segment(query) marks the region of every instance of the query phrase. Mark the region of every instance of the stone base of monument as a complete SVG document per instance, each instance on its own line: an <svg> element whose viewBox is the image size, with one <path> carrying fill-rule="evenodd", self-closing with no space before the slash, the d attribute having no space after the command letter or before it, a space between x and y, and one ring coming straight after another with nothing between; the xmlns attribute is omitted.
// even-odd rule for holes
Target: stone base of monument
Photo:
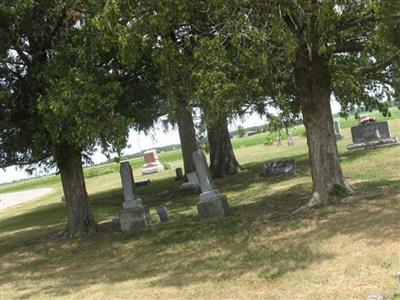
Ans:
<svg viewBox="0 0 400 300"><path fill-rule="evenodd" d="M187 174L186 173L187 182L182 183L181 185L181 189L185 190L189 190L191 189L195 191L195 192L199 192L200 190L200 186L196 172L192 172Z"/></svg>
<svg viewBox="0 0 400 300"><path fill-rule="evenodd" d="M201 221L209 222L218 220L224 218L229 212L229 207L226 195L222 195L217 191L208 191L200 194L200 200L197 205L197 210Z"/></svg>
<svg viewBox="0 0 400 300"><path fill-rule="evenodd" d="M119 220L122 233L123 232L129 233L132 232L139 231L143 229L147 226L151 224L151 220L150 213L148 208L144 206L140 206L133 208L128 208L121 211L119 215Z"/></svg>
<svg viewBox="0 0 400 300"><path fill-rule="evenodd" d="M164 166L161 164L158 165L146 167L145 166L142 170L142 174L144 175L156 173L161 172L165 170Z"/></svg>
<svg viewBox="0 0 400 300"><path fill-rule="evenodd" d="M347 146L347 150L349 151L362 150L371 149L380 147L391 146L400 145L399 139L395 138L386 138L388 139L384 139L373 141L361 143L351 144Z"/></svg>

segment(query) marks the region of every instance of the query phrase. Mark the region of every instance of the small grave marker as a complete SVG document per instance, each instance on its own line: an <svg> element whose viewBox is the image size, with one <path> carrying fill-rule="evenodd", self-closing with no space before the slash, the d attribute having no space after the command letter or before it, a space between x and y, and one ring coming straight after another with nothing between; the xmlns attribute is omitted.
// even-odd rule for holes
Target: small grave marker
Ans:
<svg viewBox="0 0 400 300"><path fill-rule="evenodd" d="M341 131L340 124L338 120L334 120L334 128L336 139L337 140L339 140L343 138L342 132Z"/></svg>
<svg viewBox="0 0 400 300"><path fill-rule="evenodd" d="M158 209L157 207L157 212L161 222L163 223L167 223L169 220L169 216L168 211L166 207L159 207Z"/></svg>
<svg viewBox="0 0 400 300"><path fill-rule="evenodd" d="M184 179L183 173L183 169L179 167L180 168L176 168L175 170L176 174L175 180L177 181L180 181Z"/></svg>
<svg viewBox="0 0 400 300"><path fill-rule="evenodd" d="M288 176L292 176L296 175L296 165L295 160L283 160L285 161L270 162L265 164L262 173L264 177Z"/></svg>

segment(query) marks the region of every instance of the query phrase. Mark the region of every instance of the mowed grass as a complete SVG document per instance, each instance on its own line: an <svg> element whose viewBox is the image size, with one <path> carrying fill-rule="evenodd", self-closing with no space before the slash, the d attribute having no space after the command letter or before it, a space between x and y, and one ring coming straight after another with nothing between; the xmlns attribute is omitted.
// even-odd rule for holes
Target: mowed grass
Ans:
<svg viewBox="0 0 400 300"><path fill-rule="evenodd" d="M240 174L215 181L222 192L227 194L233 214L219 222L208 224L200 223L195 208L199 196L179 190L179 182L175 182L173 169L148 177L154 182L148 186L138 188L138 193L151 210L154 224L143 232L129 235L111 232L111 219L117 216L121 208L122 196L119 174L115 172L86 178L92 207L100 226L100 234L84 240L60 240L56 235L66 221L66 207L60 200L62 192L59 183L52 184L55 192L39 200L10 208L2 212L0 218L1 250L0 299L9 299L174 299L366 299L368 294L383 293L397 300L400 292L395 276L400 269L400 146L348 153L344 148L351 142L350 129L343 129L344 139L338 142L343 170L356 191L356 195L346 198L341 205L293 213L306 202L311 190L311 183L306 141L303 137L296 137L295 147L258 145L237 147L235 152L244 169ZM264 161L296 158L299 173L295 177L266 180L259 176ZM163 204L169 209L171 221L166 225L159 224L155 209ZM393 135L400 136L400 119L391 119L390 124ZM178 152L170 152L172 167L182 166ZM136 178L140 179L140 165L133 164Z"/></svg>

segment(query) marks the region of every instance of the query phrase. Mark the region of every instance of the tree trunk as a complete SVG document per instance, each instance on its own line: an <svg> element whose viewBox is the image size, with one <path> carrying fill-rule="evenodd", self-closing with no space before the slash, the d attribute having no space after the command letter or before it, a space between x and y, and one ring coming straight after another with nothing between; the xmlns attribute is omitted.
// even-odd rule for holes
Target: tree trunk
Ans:
<svg viewBox="0 0 400 300"><path fill-rule="evenodd" d="M193 152L198 151L196 136L193 119L192 113L191 109L187 109L189 108L182 106L179 110L179 115L177 116L177 120L179 133L181 144L181 148L184 164L184 168L185 174L191 173L196 171L195 166L193 160Z"/></svg>
<svg viewBox="0 0 400 300"><path fill-rule="evenodd" d="M227 119L225 117L217 122L213 122L212 126L207 126L208 141L210 148L210 169L211 175L215 178L221 177L238 173L240 166L234 154L229 133Z"/></svg>
<svg viewBox="0 0 400 300"><path fill-rule="evenodd" d="M328 62L328 58L323 57L316 53L312 53L311 59L308 47L301 47L298 53L295 71L295 80L297 92L301 105L304 123L307 134L307 139L313 184L313 192L308 204L311 207L327 204L334 196L333 189L340 189L348 193L352 193L352 190L344 178L340 164L339 157L334 130L332 114L330 105L331 87L331 79Z"/></svg>
<svg viewBox="0 0 400 300"><path fill-rule="evenodd" d="M95 221L89 205L82 165L82 160L81 151L68 147L63 147L56 158L61 177L62 184L65 198L68 210L68 221L66 230L66 234L69 236L74 237L86 235L94 233L97 229L97 225Z"/></svg>

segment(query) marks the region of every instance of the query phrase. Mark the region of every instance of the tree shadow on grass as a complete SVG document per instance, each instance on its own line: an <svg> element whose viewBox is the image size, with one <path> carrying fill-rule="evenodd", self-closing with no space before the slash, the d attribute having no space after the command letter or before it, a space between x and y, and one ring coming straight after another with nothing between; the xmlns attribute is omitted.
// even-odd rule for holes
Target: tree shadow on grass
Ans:
<svg viewBox="0 0 400 300"><path fill-rule="evenodd" d="M71 294L95 284L111 284L132 280L146 280L149 285L167 287L185 287L207 281L221 281L232 280L250 272L267 281L276 280L290 272L306 269L312 264L317 264L335 257L334 253L328 253L314 245L337 235L351 235L353 240L360 239L366 240L371 244L378 244L384 241L396 241L398 237L400 210L396 195L389 195L382 204L382 192L365 200L362 192L354 199L345 201L342 205L295 214L291 213L306 202L308 193L303 184L293 185L290 190L279 190L272 193L267 197L261 196L246 204L234 205L232 215L217 223L204 224L199 222L197 216L188 215L184 218L174 220L168 225L155 225L143 232L130 235L111 234L109 224L103 224L99 235L87 240L51 241L46 244L38 244L22 249L16 253L17 262L3 267L3 272L8 274L0 279L2 285L22 278L40 283L34 292L23 292L23 286L20 291L26 298L34 297L36 292L45 293L52 297ZM362 191L372 182L358 184L356 189ZM99 203L110 195L106 193L97 196ZM310 221L316 221L318 226L308 227ZM393 182L387 181L385 185L392 186ZM381 180L374 185L383 185ZM183 205L194 205L189 201Z"/></svg>
<svg viewBox="0 0 400 300"><path fill-rule="evenodd" d="M112 234L110 221L100 225L100 234L86 240L45 240L13 245L2 251L2 255L15 255L15 262L2 267L5 276L0 276L0 285L23 279L39 283L34 291L23 292L23 287L16 286L25 298L35 297L38 292L54 297L71 294L94 284L111 284L136 279L147 279L151 285L181 287L208 281L226 281L251 273L266 280L276 280L289 272L305 269L311 265L334 258L334 254L324 252L315 246L315 242L329 239L336 235L345 234L351 235L353 239L364 239L373 244L398 238L400 211L395 193L400 181L378 180L355 184L358 195L340 205L294 214L296 210L307 202L310 185L292 182L292 178L265 179L258 176L264 163L251 163L244 165L246 171L234 176L216 180L222 191L230 194L246 191L258 183L266 183L265 193L251 197L251 202L232 201L232 215L217 223L201 224L193 209L199 197L195 194L182 194L177 183L171 178L156 180L149 186L138 188L137 192L152 209L165 204L171 212L171 223L166 225L157 224L140 233L130 235ZM22 230L27 225L32 227L55 226L65 219L65 206L61 203L43 206L25 214L7 219L2 226L2 232ZM90 195L92 206L98 221L108 220L118 215L123 198L121 188ZM298 155L296 159L299 174L295 178L309 176L309 164L307 155ZM268 185L279 186L284 180L290 183L290 189L269 189ZM10 238L23 239L28 234L16 231ZM318 222L318 226L307 230L310 219ZM385 193L389 193L384 205L380 202Z"/></svg>

